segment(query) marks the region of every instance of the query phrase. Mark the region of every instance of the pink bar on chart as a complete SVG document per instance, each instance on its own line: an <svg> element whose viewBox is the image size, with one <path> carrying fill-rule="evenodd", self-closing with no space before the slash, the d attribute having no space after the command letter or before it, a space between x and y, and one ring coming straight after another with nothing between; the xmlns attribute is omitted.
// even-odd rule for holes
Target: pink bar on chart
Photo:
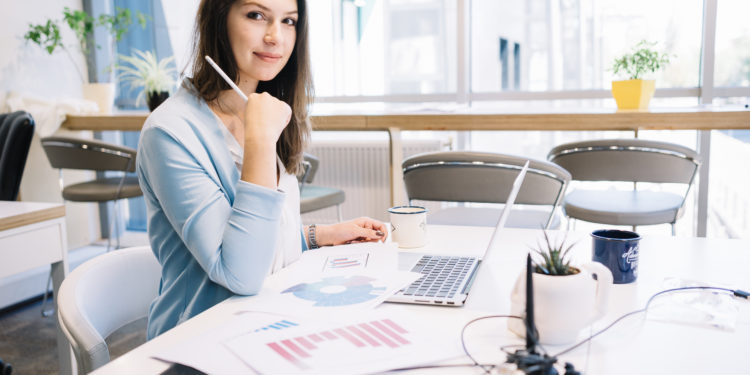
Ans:
<svg viewBox="0 0 750 375"><path fill-rule="evenodd" d="M334 340L338 338L337 336L336 336L332 333L328 331L324 331L320 333L327 339L330 340Z"/></svg>
<svg viewBox="0 0 750 375"><path fill-rule="evenodd" d="M361 327L374 336L384 343L388 346L392 348L398 347L399 345L386 337L386 336L382 334L378 331L367 324L365 323L361 323L360 326Z"/></svg>
<svg viewBox="0 0 750 375"><path fill-rule="evenodd" d="M360 341L344 330L339 328L335 329L334 328L334 332L338 334L340 336L348 340L349 342L358 347L363 347L366 345Z"/></svg>
<svg viewBox="0 0 750 375"><path fill-rule="evenodd" d="M309 354L295 344L295 343L288 339L286 339L281 341L281 343L293 352L301 357L306 358L310 357L310 354Z"/></svg>
<svg viewBox="0 0 750 375"><path fill-rule="evenodd" d="M324 341L324 339L318 335L316 334L311 334L307 336L312 340L312 341L317 343L320 342Z"/></svg>
<svg viewBox="0 0 750 375"><path fill-rule="evenodd" d="M397 324L389 319L383 319L382 321L385 323L397 332L401 334L405 334L409 332L404 329Z"/></svg>
<svg viewBox="0 0 750 375"><path fill-rule="evenodd" d="M360 338L362 339L370 345L376 347L381 345L380 343L356 327L354 326L348 326L347 329L352 332Z"/></svg>
<svg viewBox="0 0 750 375"><path fill-rule="evenodd" d="M310 350L316 349L316 346L311 343L303 337L298 337L294 339L301 344L305 349Z"/></svg>
<svg viewBox="0 0 750 375"><path fill-rule="evenodd" d="M266 345L273 350L283 358L290 362L301 369L305 370L310 368L298 360L293 355L288 352L275 342L271 342Z"/></svg>
<svg viewBox="0 0 750 375"><path fill-rule="evenodd" d="M395 340L402 344L407 344L410 342L398 334L394 332L379 321L372 321L370 323Z"/></svg>

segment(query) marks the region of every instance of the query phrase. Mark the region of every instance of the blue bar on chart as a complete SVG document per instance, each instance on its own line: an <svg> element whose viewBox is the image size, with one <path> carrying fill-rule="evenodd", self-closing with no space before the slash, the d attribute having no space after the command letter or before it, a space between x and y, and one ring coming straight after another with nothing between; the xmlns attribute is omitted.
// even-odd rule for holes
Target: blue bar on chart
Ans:
<svg viewBox="0 0 750 375"><path fill-rule="evenodd" d="M300 324L287 320L282 320L280 321L279 321L264 327L256 329L255 332L271 330L279 330L295 326L297 326Z"/></svg>

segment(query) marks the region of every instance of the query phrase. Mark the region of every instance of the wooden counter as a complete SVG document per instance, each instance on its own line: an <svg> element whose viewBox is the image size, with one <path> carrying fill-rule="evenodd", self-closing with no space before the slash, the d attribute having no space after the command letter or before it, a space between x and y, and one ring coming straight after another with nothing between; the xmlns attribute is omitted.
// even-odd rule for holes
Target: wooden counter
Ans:
<svg viewBox="0 0 750 375"><path fill-rule="evenodd" d="M701 176L708 176L710 161L710 130L735 129L750 129L750 109L738 106L679 108L653 108L646 110L587 109L567 108L520 109L480 108L471 107L454 109L450 104L443 108L426 109L414 106L407 108L402 105L388 105L388 109L372 110L364 109L369 104L323 104L313 108L312 122L314 130L371 131L387 131L390 137L391 189L391 205L405 204L402 172L400 167L403 157L401 143L401 131L429 130L438 131L466 131L470 130L503 131L541 131L664 130L699 130L698 151L704 160L699 172ZM68 116L62 127L71 130L105 131L109 130L132 131L140 130L148 114L144 112L132 112L110 115ZM700 179L696 189L698 193L698 222L696 235L705 236L707 224L708 179Z"/></svg>
<svg viewBox="0 0 750 375"><path fill-rule="evenodd" d="M421 113L411 113L407 111L383 111L339 113L314 113L312 119L315 130L387 130L391 128L406 130L544 130L552 131L561 130L585 131L590 130L635 130L656 129L681 130L746 129L750 129L750 109L736 107L728 108L687 108L655 109L643 111L590 110L514 111L499 113L470 109L449 112L425 111ZM110 115L69 115L61 126L69 130L106 131L110 130L137 131L142 127L148 112L134 112Z"/></svg>

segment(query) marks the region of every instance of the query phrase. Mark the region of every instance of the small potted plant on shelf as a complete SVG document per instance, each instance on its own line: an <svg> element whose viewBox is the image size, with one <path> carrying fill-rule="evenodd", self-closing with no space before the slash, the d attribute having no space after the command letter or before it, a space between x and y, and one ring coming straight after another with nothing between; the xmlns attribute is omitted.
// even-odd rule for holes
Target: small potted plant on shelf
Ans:
<svg viewBox="0 0 750 375"><path fill-rule="evenodd" d="M23 37L26 41L37 45L51 55L59 49L63 50L71 60L82 82L84 98L97 102L102 113L110 113L114 100L114 84L109 82L96 82L95 75L89 69L89 83L84 76L83 69L78 65L71 52L70 47L63 42L60 30L60 20L48 19L40 24L29 24L29 28ZM114 45L120 41L129 28L133 21L132 13L129 9L116 7L115 14L102 14L96 18L81 10L75 10L65 7L63 11L63 22L71 29L76 37L79 51L85 55L91 50L90 38L96 27L101 27L107 30L112 36L112 48L113 54L115 49ZM138 11L136 17L141 27L146 27L146 16Z"/></svg>
<svg viewBox="0 0 750 375"><path fill-rule="evenodd" d="M619 109L643 109L648 108L649 102L655 90L655 81L641 79L647 74L656 72L666 66L669 62L669 55L665 53L660 53L654 49L655 43L643 40L635 45L630 53L627 53L615 59L613 64L612 69L615 74L625 74L628 78L627 80L615 81L612 82L612 93Z"/></svg>
<svg viewBox="0 0 750 375"><path fill-rule="evenodd" d="M168 98L171 90L175 85L175 79L176 69L173 63L175 57L172 56L158 60L152 52L146 51L133 50L132 56L126 56L120 55L119 58L124 64L117 64L117 68L120 72L118 76L121 82L128 84L131 90L140 89L142 90L136 98L136 105L140 104L144 97L149 108L152 111L161 103Z"/></svg>
<svg viewBox="0 0 750 375"><path fill-rule="evenodd" d="M576 267L572 265L569 255L575 244L566 244L567 233L559 244L551 240L547 232L543 230L545 243L540 243L532 250L536 256L532 269L533 291L535 310L535 322L541 343L557 345L574 341L581 329L603 316L607 309L609 292L612 282L611 272L603 264L591 262ZM511 294L511 315L521 316L525 315L526 297L526 270L519 275ZM525 337L525 324L517 319L509 319L508 328L521 337Z"/></svg>

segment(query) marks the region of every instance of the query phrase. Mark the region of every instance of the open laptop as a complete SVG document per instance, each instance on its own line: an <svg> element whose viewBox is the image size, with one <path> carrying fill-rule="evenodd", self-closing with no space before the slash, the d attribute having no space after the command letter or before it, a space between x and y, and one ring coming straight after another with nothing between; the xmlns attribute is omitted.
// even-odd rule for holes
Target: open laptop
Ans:
<svg viewBox="0 0 750 375"><path fill-rule="evenodd" d="M424 275L408 286L387 299L388 302L441 305L446 306L462 306L466 300L482 259L476 257L409 253L403 252L399 254L399 269L422 273ZM498 240L499 233L506 223L512 207L526 174L529 164L528 160L516 178L483 256L485 256Z"/></svg>

